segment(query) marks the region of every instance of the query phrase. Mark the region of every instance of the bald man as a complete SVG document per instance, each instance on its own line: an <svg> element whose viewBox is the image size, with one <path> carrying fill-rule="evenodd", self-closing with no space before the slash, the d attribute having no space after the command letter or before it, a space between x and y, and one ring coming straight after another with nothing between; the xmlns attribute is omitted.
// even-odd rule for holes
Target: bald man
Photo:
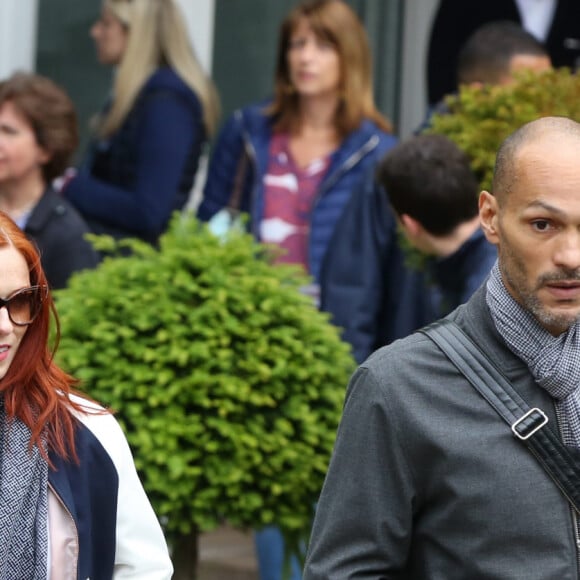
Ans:
<svg viewBox="0 0 580 580"><path fill-rule="evenodd" d="M416 333L376 352L357 370L350 383L335 449L318 505L303 580L341 579L472 580L530 579L557 580L579 578L577 519L567 498L522 441L434 343L424 333ZM567 445L572 458L580 462L580 124L565 118L543 118L521 128L504 142L498 153L492 192L481 192L478 208L487 239L498 247L498 260L489 278L467 303L448 316L492 359L521 398L546 416L536 425Z"/></svg>

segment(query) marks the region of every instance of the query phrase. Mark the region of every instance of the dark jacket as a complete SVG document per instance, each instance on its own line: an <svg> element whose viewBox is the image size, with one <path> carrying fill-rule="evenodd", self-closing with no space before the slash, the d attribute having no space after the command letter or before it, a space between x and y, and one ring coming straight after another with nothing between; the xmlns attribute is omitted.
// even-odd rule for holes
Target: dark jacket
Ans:
<svg viewBox="0 0 580 580"><path fill-rule="evenodd" d="M362 194L352 198L337 226L325 260L321 275L321 308L331 313L333 322L343 329L343 338L351 344L356 361L360 363L376 349L395 340L406 336L436 318L424 273L406 266L404 254L399 244L396 220L384 190L370 182Z"/></svg>
<svg viewBox="0 0 580 580"><path fill-rule="evenodd" d="M488 276L497 258L497 250L495 246L488 242L482 230L478 228L470 238L455 252L451 255L443 258L429 260L427 267L427 275L432 284L434 299L436 300L435 311L438 318L446 315L463 303L467 302Z"/></svg>
<svg viewBox="0 0 580 580"><path fill-rule="evenodd" d="M252 232L259 238L259 225L263 216L264 198L263 178L267 171L269 147L272 134L272 120L263 112L267 104L262 103L236 111L228 120L221 131L210 162L203 200L198 210L199 219L206 221L229 203L233 188L236 172L243 150L249 155L250 162L245 177L240 209L250 214ZM372 180L374 167L382 155L395 144L396 140L393 136L385 133L369 120L365 120L359 128L346 137L332 157L330 166L321 184L310 216L309 261L310 274L318 281L321 267L336 224L350 199L355 196L368 180Z"/></svg>
<svg viewBox="0 0 580 580"><path fill-rule="evenodd" d="M432 342L422 334L415 334L376 352L357 370L350 383L331 463L317 508L303 580L355 579L380 580L513 580L518 579L575 580L579 579L577 531L570 504L524 444L514 437L509 427ZM559 433L553 398L535 383L526 365L507 348L490 318L483 286L471 300L450 315L505 373L515 390L533 407L540 407L550 419L545 427Z"/></svg>
<svg viewBox="0 0 580 580"><path fill-rule="evenodd" d="M78 174L65 188L64 194L80 212L94 232L109 234L116 238L135 237L154 243L166 227L172 212L183 207L191 190L202 147L206 140L201 103L195 93L170 68L160 68L150 78L141 91L131 111L119 129L110 139L96 141L91 146L90 152Z"/></svg>
<svg viewBox="0 0 580 580"><path fill-rule="evenodd" d="M95 267L99 260L98 255L90 243L84 237L90 230L76 210L64 199L49 188L45 192L29 217L24 229L25 233L34 241L40 252L42 265L51 288L57 289L65 287L71 274L76 271Z"/></svg>
<svg viewBox="0 0 580 580"><path fill-rule="evenodd" d="M428 76L428 102L432 105L436 103L445 95L453 92L457 89L456 74L458 53L465 42L474 31L485 23L497 20L510 20L521 24L521 19L515 0L476 0L469 2L462 0L441 0L438 10L434 18L429 44L427 72ZM556 0L557 5L545 45L555 67L567 66L573 69L578 66L580 55L580 4L575 0Z"/></svg>

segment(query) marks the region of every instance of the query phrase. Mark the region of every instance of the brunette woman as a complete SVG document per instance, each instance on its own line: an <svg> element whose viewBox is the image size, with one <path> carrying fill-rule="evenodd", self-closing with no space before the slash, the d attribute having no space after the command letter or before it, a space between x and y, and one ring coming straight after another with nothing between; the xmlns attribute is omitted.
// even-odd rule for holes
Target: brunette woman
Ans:
<svg viewBox="0 0 580 580"><path fill-rule="evenodd" d="M335 225L348 201L371 176L375 163L395 143L390 124L376 109L372 94L371 57L365 31L356 14L341 0L315 0L301 3L288 15L281 27L274 87L274 99L270 102L253 105L235 112L222 129L211 159L203 199L197 213L202 220L208 220L230 203L236 177L243 181L238 209L249 212L251 229L260 241L278 244L287 251L280 260L302 265L314 278L313 294L317 294L316 284Z"/></svg>

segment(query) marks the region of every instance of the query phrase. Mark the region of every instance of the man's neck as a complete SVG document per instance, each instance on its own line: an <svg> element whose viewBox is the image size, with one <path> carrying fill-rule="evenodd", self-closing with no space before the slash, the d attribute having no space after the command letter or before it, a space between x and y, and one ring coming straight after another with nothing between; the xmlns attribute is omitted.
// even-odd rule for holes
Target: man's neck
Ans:
<svg viewBox="0 0 580 580"><path fill-rule="evenodd" d="M464 243L479 229L480 225L479 216L475 216L472 220L462 223L453 230L450 234L443 236L429 236L429 242L433 255L442 258L450 256L459 250Z"/></svg>

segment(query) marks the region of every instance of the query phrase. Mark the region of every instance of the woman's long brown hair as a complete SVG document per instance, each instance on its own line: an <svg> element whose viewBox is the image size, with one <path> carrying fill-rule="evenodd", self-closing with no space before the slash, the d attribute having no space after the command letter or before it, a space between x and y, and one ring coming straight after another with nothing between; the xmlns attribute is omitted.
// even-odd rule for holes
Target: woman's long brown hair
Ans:
<svg viewBox="0 0 580 580"><path fill-rule="evenodd" d="M377 109L374 101L372 81L372 59L365 29L354 11L343 0L305 0L291 11L281 25L276 66L274 94L274 99L268 111L275 119L275 129L286 132L293 132L298 128L300 119L299 98L291 83L287 55L292 35L301 20L306 19L316 35L333 46L339 55L341 76L341 97L334 124L340 137L344 137L359 127L364 119L373 120L383 131L392 132L392 125Z"/></svg>

